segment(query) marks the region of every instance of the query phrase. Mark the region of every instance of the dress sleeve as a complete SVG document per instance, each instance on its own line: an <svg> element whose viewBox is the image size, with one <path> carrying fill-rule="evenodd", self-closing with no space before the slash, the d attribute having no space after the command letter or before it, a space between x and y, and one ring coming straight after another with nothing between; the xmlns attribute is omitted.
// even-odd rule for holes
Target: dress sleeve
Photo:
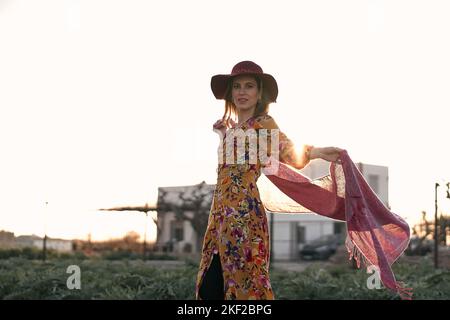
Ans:
<svg viewBox="0 0 450 320"><path fill-rule="evenodd" d="M267 129L267 145L268 153L270 156L271 144L271 130L278 130L279 140L279 161L283 163L287 164L299 170L305 167L309 162L309 158L305 153L313 146L307 145L303 145L301 149L297 150L295 144L281 131L273 118L269 115L264 115L259 117L257 127L259 129Z"/></svg>

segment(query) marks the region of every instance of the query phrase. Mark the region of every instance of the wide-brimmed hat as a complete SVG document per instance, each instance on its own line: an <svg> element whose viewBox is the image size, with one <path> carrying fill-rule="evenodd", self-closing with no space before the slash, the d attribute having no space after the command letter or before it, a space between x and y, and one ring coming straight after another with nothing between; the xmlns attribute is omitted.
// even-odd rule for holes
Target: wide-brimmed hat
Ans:
<svg viewBox="0 0 450 320"><path fill-rule="evenodd" d="M258 77L262 81L263 85L263 90L269 102L275 102L278 94L278 88L277 83L274 77L270 74L264 73L261 67L255 63L251 61L243 61L236 64L233 68L230 74L222 74L214 75L211 79L211 88L214 94L217 99L226 99L225 95L229 81L234 77L241 75L254 75Z"/></svg>

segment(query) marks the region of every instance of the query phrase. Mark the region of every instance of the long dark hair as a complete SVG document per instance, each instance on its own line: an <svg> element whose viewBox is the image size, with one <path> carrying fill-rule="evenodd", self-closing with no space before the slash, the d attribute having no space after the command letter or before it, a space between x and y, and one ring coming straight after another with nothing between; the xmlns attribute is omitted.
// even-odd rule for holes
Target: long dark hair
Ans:
<svg viewBox="0 0 450 320"><path fill-rule="evenodd" d="M232 90L233 78L231 78L228 83L225 95L225 111L222 120L225 121L227 127L230 127L230 120L232 117L236 119L237 115L237 110L236 106L232 101ZM265 114L269 113L269 108L270 102L265 91L263 87L263 83L259 77L255 75L250 75L257 82L258 91L262 91L261 98L257 103L253 116L256 117Z"/></svg>

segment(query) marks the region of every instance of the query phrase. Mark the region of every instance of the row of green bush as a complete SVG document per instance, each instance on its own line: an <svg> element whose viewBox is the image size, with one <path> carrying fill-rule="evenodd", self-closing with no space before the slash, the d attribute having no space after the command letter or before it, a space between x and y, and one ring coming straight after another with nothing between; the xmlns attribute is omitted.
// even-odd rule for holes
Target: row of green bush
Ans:
<svg viewBox="0 0 450 320"><path fill-rule="evenodd" d="M0 299L155 299L194 299L195 283L198 270L198 263L187 263L180 267L166 268L163 263L160 267L152 267L141 260L117 260L113 261L104 259L55 259L44 262L17 257L0 260ZM368 276L365 269L355 270L347 266L336 266L326 267L322 264L316 262L302 272L288 272L276 269L271 270L271 281L276 299L399 299L398 296L385 289L368 289L366 284ZM450 270L433 268L432 260L424 259L420 264L396 263L393 268L398 279L414 289L414 299L450 299ZM66 283L69 276L66 269L71 265L78 265L81 271L81 289L68 290Z"/></svg>
<svg viewBox="0 0 450 320"><path fill-rule="evenodd" d="M19 249L4 249L0 250L0 259L7 259L11 258L18 257L26 259L43 259L43 250L38 249L36 248L26 247ZM85 258L84 254L80 253L72 254L64 253L60 253L54 250L46 250L46 258L51 259L57 258L62 259L72 258L81 259Z"/></svg>
<svg viewBox="0 0 450 320"><path fill-rule="evenodd" d="M131 259L132 260L140 259L147 260L176 260L176 258L169 255L150 252L147 253L144 258L143 254L138 253L127 250L117 250L115 251L104 251L96 255L98 257L102 259L111 260ZM37 248L25 247L27 248L15 249L4 249L0 250L0 259L21 258L35 260L43 259L43 250ZM82 252L66 253L61 253L51 249L46 251L46 259L76 259L81 260L90 258Z"/></svg>

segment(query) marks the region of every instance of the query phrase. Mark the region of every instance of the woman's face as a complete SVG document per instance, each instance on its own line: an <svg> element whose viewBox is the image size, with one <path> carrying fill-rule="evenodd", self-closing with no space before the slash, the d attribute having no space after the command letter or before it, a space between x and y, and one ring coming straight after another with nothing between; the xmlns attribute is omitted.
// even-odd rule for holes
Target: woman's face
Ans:
<svg viewBox="0 0 450 320"><path fill-rule="evenodd" d="M259 92L256 80L250 76L239 76L234 78L232 84L232 100L235 105L237 109L242 111L249 110L255 107L257 103L259 97Z"/></svg>

